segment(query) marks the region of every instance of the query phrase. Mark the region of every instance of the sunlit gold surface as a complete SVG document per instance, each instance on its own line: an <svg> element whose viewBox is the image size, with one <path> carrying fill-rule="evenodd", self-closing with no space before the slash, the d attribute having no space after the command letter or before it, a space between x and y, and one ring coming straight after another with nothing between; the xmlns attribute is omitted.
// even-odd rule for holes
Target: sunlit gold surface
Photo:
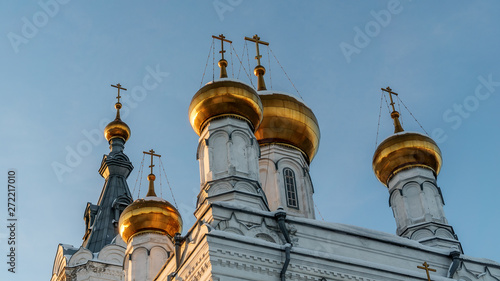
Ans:
<svg viewBox="0 0 500 281"><path fill-rule="evenodd" d="M233 115L240 116L250 121L254 129L258 127L262 118L262 104L256 91L247 85L240 82L229 80L221 80L206 85L199 90L194 96L189 107L189 116L190 122L195 132L200 135L203 128L208 120L214 117L224 115Z"/></svg>
<svg viewBox="0 0 500 281"><path fill-rule="evenodd" d="M430 138L422 134L409 132L404 132L392 136L383 141L378 147L373 156L373 169L377 177L383 184L387 186L388 182L392 176L403 169L414 167L423 167L428 168L434 171L436 175L439 174L442 162L441 151L435 142Z"/></svg>
<svg viewBox="0 0 500 281"><path fill-rule="evenodd" d="M255 134L259 144L278 143L282 143L291 145L301 150L306 155L308 162L312 161L318 150L320 138L320 131L317 119L311 109L295 98L286 94L276 93L270 94L260 95L261 100L264 108L264 116L260 126Z"/></svg>
<svg viewBox="0 0 500 281"><path fill-rule="evenodd" d="M127 124L122 121L119 119L115 119L115 120L111 122L105 127L104 132L105 137L108 141L113 138L118 137L124 139L126 142L129 138L131 133L130 129Z"/></svg>
<svg viewBox="0 0 500 281"><path fill-rule="evenodd" d="M136 234L146 232L153 232L167 234L171 237L174 237L175 233L180 233L182 230L182 220L179 213L169 202L157 198L156 200L138 199L126 208L121 215L119 221L119 232L124 241L128 242L131 237Z"/></svg>

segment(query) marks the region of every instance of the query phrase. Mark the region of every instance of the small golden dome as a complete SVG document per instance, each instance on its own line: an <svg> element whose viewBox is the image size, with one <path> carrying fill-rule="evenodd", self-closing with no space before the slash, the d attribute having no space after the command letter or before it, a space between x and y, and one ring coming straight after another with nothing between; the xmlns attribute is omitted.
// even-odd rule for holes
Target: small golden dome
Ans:
<svg viewBox="0 0 500 281"><path fill-rule="evenodd" d="M130 129L127 124L120 120L115 119L115 120L111 122L105 127L104 132L105 137L108 141L113 138L117 137L121 138L126 141L129 139L130 135L131 134Z"/></svg>
<svg viewBox="0 0 500 281"><path fill-rule="evenodd" d="M137 199L122 212L119 221L119 231L122 238L125 242L128 242L130 238L137 234L142 233L154 232L169 235L172 239L176 233L181 233L183 223L180 214L174 206L168 202L158 197L147 197L144 199Z"/></svg>
<svg viewBox="0 0 500 281"><path fill-rule="evenodd" d="M111 122L105 127L104 131L104 135L108 142L112 139L118 137L126 141L128 140L131 134L130 128L129 128L127 124L123 122L120 118L119 111L121 107L121 103L118 103L114 105L117 110L117 114L115 120Z"/></svg>
<svg viewBox="0 0 500 281"><path fill-rule="evenodd" d="M298 99L288 94L268 91L259 92L264 109L264 116L260 126L255 133L257 139L260 145L271 143L282 143L294 146L304 153L307 159L310 163L318 151L320 138L320 131L317 119L311 109Z"/></svg>
<svg viewBox="0 0 500 281"><path fill-rule="evenodd" d="M253 130L258 127L262 119L262 103L256 91L249 86L239 81L227 79L211 82L200 89L193 97L189 109L189 120L195 132L200 135L207 122L216 117L227 116L233 116L244 119L251 124Z"/></svg>
<svg viewBox="0 0 500 281"><path fill-rule="evenodd" d="M430 169L438 176L442 163L441 151L437 145L430 137L414 132L402 132L393 135L384 140L377 148L373 157L373 169L380 182L387 186L388 182L395 174L404 169L415 167L422 167Z"/></svg>

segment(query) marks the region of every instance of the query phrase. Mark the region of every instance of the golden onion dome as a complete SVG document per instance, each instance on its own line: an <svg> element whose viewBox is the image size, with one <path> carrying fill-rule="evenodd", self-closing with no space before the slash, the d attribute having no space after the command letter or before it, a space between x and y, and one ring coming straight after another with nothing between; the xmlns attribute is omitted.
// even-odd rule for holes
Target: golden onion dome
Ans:
<svg viewBox="0 0 500 281"><path fill-rule="evenodd" d="M195 132L199 135L208 122L214 118L226 116L232 116L246 120L252 126L254 131L258 127L262 119L262 104L258 94L253 88L239 81L230 79L221 79L221 80L210 82L200 89L193 97L189 109L189 120Z"/></svg>
<svg viewBox="0 0 500 281"><path fill-rule="evenodd" d="M122 238L127 243L131 237L141 233L159 233L163 235L167 235L173 238L175 234L181 232L183 223L180 215L178 211L173 205L166 201L155 196L149 196L143 199L137 199L122 212L119 221L119 232Z"/></svg>
<svg viewBox="0 0 500 281"><path fill-rule="evenodd" d="M280 143L298 148L306 157L307 161L310 163L318 151L320 138L320 131L318 122L314 114L310 108L305 105L303 101L286 93L280 93L272 91L259 91L260 98L262 102L264 110L264 116L261 124L255 134L260 145L275 143Z"/></svg>
<svg viewBox="0 0 500 281"><path fill-rule="evenodd" d="M120 118L120 116L119 111L121 107L121 103L118 103L114 105L117 110L117 114L115 120L114 120L107 125L104 130L104 135L108 142L112 139L117 137L122 139L126 142L128 140L131 134L131 131L127 124L123 122Z"/></svg>
<svg viewBox="0 0 500 281"><path fill-rule="evenodd" d="M403 131L395 134L384 140L377 148L373 157L373 169L380 182L387 186L390 179L397 173L402 170L414 167L423 167L431 170L438 176L442 163L441 151L435 142L429 137L419 133Z"/></svg>

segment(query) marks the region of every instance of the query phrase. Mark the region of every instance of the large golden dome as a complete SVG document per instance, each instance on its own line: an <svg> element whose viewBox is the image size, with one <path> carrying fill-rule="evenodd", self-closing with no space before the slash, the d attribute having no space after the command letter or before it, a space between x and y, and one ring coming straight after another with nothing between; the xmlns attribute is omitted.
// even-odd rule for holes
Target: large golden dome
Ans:
<svg viewBox="0 0 500 281"><path fill-rule="evenodd" d="M122 212L119 221L119 231L122 239L126 242L135 235L140 233L155 232L168 235L173 238L176 233L181 233L183 223L180 214L174 206L168 202L158 197L147 197L144 199L137 199Z"/></svg>
<svg viewBox="0 0 500 281"><path fill-rule="evenodd" d="M130 129L127 124L123 122L120 118L119 111L121 108L121 103L118 103L114 106L117 110L117 114L115 120L111 122L105 127L104 131L104 135L105 137L108 141L112 139L117 137L122 139L126 142L128 140L131 134L131 133Z"/></svg>
<svg viewBox="0 0 500 281"><path fill-rule="evenodd" d="M211 82L200 89L193 97L189 109L189 120L195 132L200 135L204 127L208 121L216 117L229 116L235 116L244 119L252 126L254 130L258 127L262 119L262 103L256 91L249 86L239 81L227 79Z"/></svg>
<svg viewBox="0 0 500 281"><path fill-rule="evenodd" d="M377 177L383 184L387 186L388 182L395 174L404 169L415 167L422 167L430 169L438 176L442 163L441 151L437 145L430 137L414 132L400 132L389 137L382 142L375 151L373 158L373 169Z"/></svg>
<svg viewBox="0 0 500 281"><path fill-rule="evenodd" d="M259 93L264 109L264 116L260 126L255 134L259 144L280 143L294 146L303 152L310 163L316 154L319 147L320 135L320 131L317 119L311 109L298 99L288 94L271 91L260 91Z"/></svg>

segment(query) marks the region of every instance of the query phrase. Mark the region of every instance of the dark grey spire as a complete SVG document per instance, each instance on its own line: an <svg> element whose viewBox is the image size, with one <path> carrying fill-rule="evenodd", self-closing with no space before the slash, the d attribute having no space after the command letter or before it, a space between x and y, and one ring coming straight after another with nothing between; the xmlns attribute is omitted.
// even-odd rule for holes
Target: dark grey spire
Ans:
<svg viewBox="0 0 500 281"><path fill-rule="evenodd" d="M126 180L133 169L133 166L128 157L123 152L125 140L121 138L117 137L109 140L111 151L108 155L104 155L99 171L101 175L105 180L104 186L97 204L88 203L85 211L84 218L86 225L86 231L84 236L82 246L95 253L100 251L103 247L111 243L118 233L118 221L122 212L133 200L129 189Z"/></svg>

